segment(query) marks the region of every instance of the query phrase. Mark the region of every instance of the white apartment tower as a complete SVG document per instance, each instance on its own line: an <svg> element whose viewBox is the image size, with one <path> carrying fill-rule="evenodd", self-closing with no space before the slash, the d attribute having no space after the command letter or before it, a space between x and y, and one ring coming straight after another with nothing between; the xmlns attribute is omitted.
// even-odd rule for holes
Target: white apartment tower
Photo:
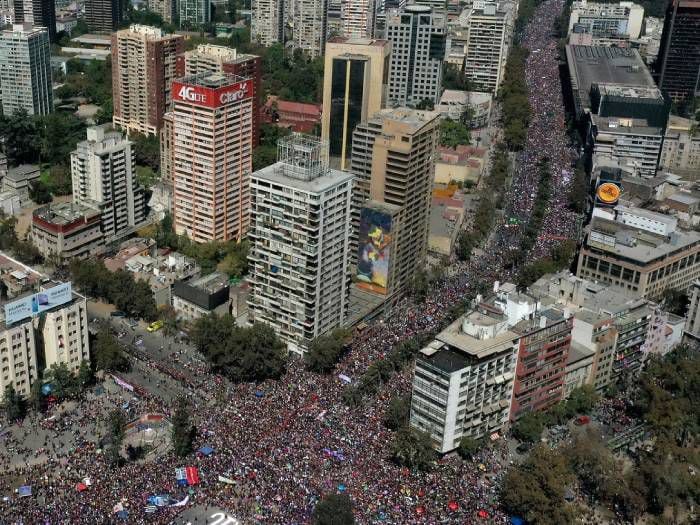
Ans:
<svg viewBox="0 0 700 525"><path fill-rule="evenodd" d="M173 109L169 117L172 121L171 168L173 187L174 224L176 233L188 235L195 242L239 240L246 234L249 221L249 180L252 169L253 127L253 89L252 80L229 74L206 72L184 77L174 82L172 88Z"/></svg>
<svg viewBox="0 0 700 525"><path fill-rule="evenodd" d="M14 24L11 30L1 31L0 36L0 86L2 86L2 110L5 115L10 115L20 110L25 110L30 115L45 115L53 112L53 99L49 36L46 28L34 27L29 24Z"/></svg>
<svg viewBox="0 0 700 525"><path fill-rule="evenodd" d="M254 173L251 178L251 225L248 237L251 245L249 254L251 291L248 304L250 321L268 323L286 343L289 351L302 354L313 339L341 325L346 317L350 282L348 251L353 174L330 169L328 163L328 146L314 137L295 134L278 143L278 162Z"/></svg>
<svg viewBox="0 0 700 525"><path fill-rule="evenodd" d="M327 22L328 0L296 0L293 5L292 22L293 35L292 40L294 48L303 50L312 58L322 56L324 52L327 35Z"/></svg>
<svg viewBox="0 0 700 525"><path fill-rule="evenodd" d="M392 47L389 77L388 98L389 104L395 107L414 106L425 100L429 100L434 105L438 104L441 93L443 65L445 54L445 41L446 19L444 13L435 13L429 6L409 5L402 10L392 10L387 14L386 25L386 35Z"/></svg>
<svg viewBox="0 0 700 525"><path fill-rule="evenodd" d="M251 41L259 44L263 46L268 47L276 43L284 43L286 16L288 8L285 8L285 4L293 0L252 0L251 7Z"/></svg>
<svg viewBox="0 0 700 525"><path fill-rule="evenodd" d="M125 138L121 132L112 130L110 124L87 128L87 140L78 143L76 150L71 153L71 165L73 196L74 203L100 208L102 231L107 241L125 236L145 220L145 197L142 189L137 183L131 142Z"/></svg>
<svg viewBox="0 0 700 525"><path fill-rule="evenodd" d="M347 38L369 38L373 37L374 30L375 8L375 4L376 0L344 0L341 5L341 19L343 36Z"/></svg>
<svg viewBox="0 0 700 525"><path fill-rule="evenodd" d="M467 78L481 91L496 92L502 81L511 40L513 20L510 12L500 10L496 3L486 3L480 1L474 3L472 9L460 15L460 23L467 29L466 54L464 71Z"/></svg>

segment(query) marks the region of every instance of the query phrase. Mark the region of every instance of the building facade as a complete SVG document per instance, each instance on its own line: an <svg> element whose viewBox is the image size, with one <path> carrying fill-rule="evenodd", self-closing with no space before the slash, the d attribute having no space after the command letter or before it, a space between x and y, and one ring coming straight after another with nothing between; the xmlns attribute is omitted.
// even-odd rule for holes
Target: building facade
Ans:
<svg viewBox="0 0 700 525"><path fill-rule="evenodd" d="M160 15L164 22L171 23L173 22L173 15L177 13L176 4L176 0L148 0L148 9L151 11Z"/></svg>
<svg viewBox="0 0 700 525"><path fill-rule="evenodd" d="M178 76L188 76L208 72L229 74L249 79L252 84L253 122L253 144L257 146L259 142L260 124L260 109L262 90L262 73L261 58L256 55L238 53L237 49L209 44L201 44L195 49L185 53L178 61Z"/></svg>
<svg viewBox="0 0 700 525"><path fill-rule="evenodd" d="M14 0L14 24L29 24L35 27L42 27L47 30L49 41L52 43L56 42L56 23L55 0Z"/></svg>
<svg viewBox="0 0 700 525"><path fill-rule="evenodd" d="M294 134L278 143L278 163L253 173L251 180L251 228L249 234L250 291L248 309L250 321L268 323L286 344L289 352L303 353L315 338L343 324L347 313L350 278L348 259L349 225L353 174L329 169L327 145L312 136Z"/></svg>
<svg viewBox="0 0 700 525"><path fill-rule="evenodd" d="M137 184L132 145L121 132L112 130L109 124L87 128L87 140L78 143L75 151L71 153L71 165L73 200L75 204L99 207L101 211L101 228L107 242L120 238L130 233L146 219L144 190Z"/></svg>
<svg viewBox="0 0 700 525"><path fill-rule="evenodd" d="M700 281L694 281L688 289L688 293L690 301L687 314L687 319L683 337L684 341L696 343L700 342Z"/></svg>
<svg viewBox="0 0 700 525"><path fill-rule="evenodd" d="M639 37L642 31L644 16L644 8L640 5L630 2L620 2L616 4L587 2L586 0L572 2L568 32L591 34L593 38L605 38L626 37L631 40Z"/></svg>
<svg viewBox="0 0 700 525"><path fill-rule="evenodd" d="M400 108L383 110L357 126L353 135L351 171L357 176L353 196L351 255L353 264L357 264L359 256L359 237L362 209L369 200L397 207L397 212L393 213L391 237L391 273L393 277L385 288L388 294L401 293L408 289L417 269L422 267L427 253L431 195L437 151L439 128L439 113Z"/></svg>
<svg viewBox="0 0 700 525"><path fill-rule="evenodd" d="M341 10L342 36L349 38L374 38L374 21L376 0L355 0L353 1L341 1Z"/></svg>
<svg viewBox="0 0 700 525"><path fill-rule="evenodd" d="M435 13L430 7L411 4L400 10L394 10L388 13L386 35L392 47L388 87L388 104L394 106L414 106L426 101L433 106L437 105L441 96L443 63L445 55L445 41L446 21L444 13Z"/></svg>
<svg viewBox="0 0 700 525"><path fill-rule="evenodd" d="M180 26L194 28L207 24L211 21L211 0L179 0L179 18Z"/></svg>
<svg viewBox="0 0 700 525"><path fill-rule="evenodd" d="M294 49L299 49L305 52L310 58L315 58L323 55L328 32L327 24L328 4L328 0L296 0L293 5L293 11L291 19L292 29L292 41Z"/></svg>
<svg viewBox="0 0 700 525"><path fill-rule="evenodd" d="M176 76L177 57L184 52L184 38L180 35L165 35L161 29L147 26L133 25L112 35L111 49L112 59L113 97L114 110L113 123L129 133L134 132L149 135L157 135L162 125L162 119L171 102L171 85Z"/></svg>
<svg viewBox="0 0 700 525"><path fill-rule="evenodd" d="M85 15L84 19L91 31L110 33L117 30L122 21L123 9L121 0L85 0Z"/></svg>
<svg viewBox="0 0 700 525"><path fill-rule="evenodd" d="M693 120L671 115L669 119L664 137L659 166L661 170L666 171L686 177L697 179L700 175L700 134L696 130L699 124Z"/></svg>
<svg viewBox="0 0 700 525"><path fill-rule="evenodd" d="M330 39L326 47L324 75L323 104L321 137L323 142L328 142L332 165L337 164L341 170L346 169L350 162L352 136L356 126L373 115L385 105L391 48L391 44L384 40L350 39L342 37Z"/></svg>
<svg viewBox="0 0 700 525"><path fill-rule="evenodd" d="M661 45L658 59L659 63L659 87L678 105L681 110L688 110L695 97L700 94L700 3L696 0L672 0L668 5L664 22Z"/></svg>
<svg viewBox="0 0 700 525"><path fill-rule="evenodd" d="M53 204L39 208L32 213L31 239L33 244L47 260L53 260L68 261L76 259L86 259L94 256L101 252L105 246L104 237L101 226L101 212L98 207L69 203Z"/></svg>
<svg viewBox="0 0 700 525"><path fill-rule="evenodd" d="M206 72L196 75L183 77L172 83L173 108L172 113L172 164L174 223L176 233L188 235L194 242L241 240L248 229L250 208L249 183L252 169L253 131L253 89L251 80L227 74Z"/></svg>
<svg viewBox="0 0 700 525"><path fill-rule="evenodd" d="M20 110L25 110L28 115L46 115L53 112L52 73L50 59L50 46L49 35L45 28L32 28L29 23L13 25L12 29L0 32L0 84L2 88L2 110L4 114L10 115Z"/></svg>
<svg viewBox="0 0 700 525"><path fill-rule="evenodd" d="M287 4L291 0L251 0L251 41L268 48L275 43L285 43L285 30L287 14L289 8Z"/></svg>

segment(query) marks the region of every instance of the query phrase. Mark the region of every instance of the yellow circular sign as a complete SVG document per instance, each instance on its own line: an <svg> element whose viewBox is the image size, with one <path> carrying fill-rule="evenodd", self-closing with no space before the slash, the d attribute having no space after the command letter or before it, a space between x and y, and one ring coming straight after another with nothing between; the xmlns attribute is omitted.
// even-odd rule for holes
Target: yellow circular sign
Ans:
<svg viewBox="0 0 700 525"><path fill-rule="evenodd" d="M621 192L620 188L616 184L607 182L600 185L597 190L597 196L600 201L607 204L611 204L617 201L619 197Z"/></svg>

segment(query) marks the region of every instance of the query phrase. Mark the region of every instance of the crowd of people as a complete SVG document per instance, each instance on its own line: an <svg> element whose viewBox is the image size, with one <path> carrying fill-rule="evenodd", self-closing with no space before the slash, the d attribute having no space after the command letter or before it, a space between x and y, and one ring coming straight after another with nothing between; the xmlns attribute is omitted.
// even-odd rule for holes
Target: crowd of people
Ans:
<svg viewBox="0 0 700 525"><path fill-rule="evenodd" d="M190 494L190 503L215 505L248 522L286 525L308 523L318 500L326 494L340 492L350 495L358 523L508 523L508 517L499 509L497 487L510 458L504 441L496 441L467 463L455 455L442 458L429 472L413 471L395 465L389 457L393 434L382 422L391 397L411 392L411 370L400 373L359 408L349 408L341 401L346 384L338 375L357 380L372 362L384 358L396 343L422 334L438 332L447 320L447 312L478 284L503 278L505 254L519 242L516 232L500 224L486 251L434 285L424 303L403 302L391 318L377 322L355 334L352 347L331 376L309 373L298 360L291 360L282 379L258 384L230 384L193 362L177 363L182 356L173 353L170 366L153 365L160 373L176 378L183 374L183 391L188 393L198 430L194 448L209 445L215 452L178 459L170 453L151 461L130 462L116 470L109 466L95 441L83 440L69 452L54 452L44 464L15 466L14 475L0 478L0 513L3 523L52 523L90 524L118 521L115 505L128 510L128 523L167 523L184 507L165 507L152 514L145 514L149 495L166 494L178 502L188 493L176 483L175 468L196 465L202 480ZM528 57L527 78L534 117L528 131L527 145L517 158L516 169L506 205L509 213L527 221L537 181L537 161L545 155L549 160L555 187L564 188L574 153L567 142L557 66L556 42L550 31L563 6L562 0L546 0L537 10L522 36L522 44L533 52ZM547 252L552 237L574 236L572 217L566 209L566 196L555 191L534 256ZM142 400L139 410L170 413L170 405L155 395ZM13 489L19 482L32 487L32 496L20 497ZM80 407L97 418L104 407L81 402ZM87 476L92 482L86 490L76 491L75 484ZM0 463L9 472L10 463Z"/></svg>

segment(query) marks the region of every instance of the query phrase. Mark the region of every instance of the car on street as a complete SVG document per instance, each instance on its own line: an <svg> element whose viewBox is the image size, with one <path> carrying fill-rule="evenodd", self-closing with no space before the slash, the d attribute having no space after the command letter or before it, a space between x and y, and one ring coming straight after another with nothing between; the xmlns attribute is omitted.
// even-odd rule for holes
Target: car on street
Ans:
<svg viewBox="0 0 700 525"><path fill-rule="evenodd" d="M122 311L117 310L112 312L109 314L113 317L125 317L126 315L126 313Z"/></svg>
<svg viewBox="0 0 700 525"><path fill-rule="evenodd" d="M149 332L154 332L162 328L164 324L163 320L157 320L149 325L147 328L148 333Z"/></svg>

